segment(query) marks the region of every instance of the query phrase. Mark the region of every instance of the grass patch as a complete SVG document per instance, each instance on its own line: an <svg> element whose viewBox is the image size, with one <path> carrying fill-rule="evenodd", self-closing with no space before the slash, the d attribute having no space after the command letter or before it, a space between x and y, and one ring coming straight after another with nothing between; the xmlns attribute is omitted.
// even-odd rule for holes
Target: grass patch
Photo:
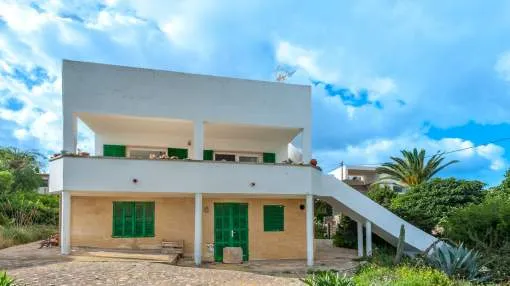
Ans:
<svg viewBox="0 0 510 286"><path fill-rule="evenodd" d="M31 225L27 226L0 226L0 249L7 248L16 245L23 244L44 239L48 238L52 234L57 233L57 227L52 225Z"/></svg>

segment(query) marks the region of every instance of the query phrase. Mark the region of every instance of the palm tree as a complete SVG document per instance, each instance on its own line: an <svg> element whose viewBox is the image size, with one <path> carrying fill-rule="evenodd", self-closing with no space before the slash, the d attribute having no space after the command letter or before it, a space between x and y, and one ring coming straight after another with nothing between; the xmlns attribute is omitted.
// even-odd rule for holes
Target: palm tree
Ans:
<svg viewBox="0 0 510 286"><path fill-rule="evenodd" d="M453 160L441 165L444 159L443 154L439 153L431 156L429 160L425 163L425 152L424 148L419 151L415 148L411 151L405 150L401 150L403 158L395 157L390 157L393 162L384 163L381 167L376 168L376 173L384 175L377 181L380 183L384 181L391 180L395 181L405 186L413 186L418 185L429 180L437 173L446 167L450 165L458 162L458 160Z"/></svg>

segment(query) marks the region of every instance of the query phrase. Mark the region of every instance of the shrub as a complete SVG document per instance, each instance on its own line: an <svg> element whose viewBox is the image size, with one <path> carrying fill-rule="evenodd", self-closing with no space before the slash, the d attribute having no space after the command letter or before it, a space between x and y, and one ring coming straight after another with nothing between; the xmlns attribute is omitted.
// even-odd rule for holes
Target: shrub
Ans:
<svg viewBox="0 0 510 286"><path fill-rule="evenodd" d="M387 186L385 186L374 184L375 185L371 185L369 190L367 194L368 197L382 206L386 208L390 208L392 200L397 196L397 193Z"/></svg>
<svg viewBox="0 0 510 286"><path fill-rule="evenodd" d="M355 285L394 285L425 286L434 285L439 286L454 285L456 284L443 273L435 269L424 267L399 266L394 268L377 266L369 263L369 265L362 267L358 273L353 278Z"/></svg>
<svg viewBox="0 0 510 286"><path fill-rule="evenodd" d="M58 231L57 230L56 226L36 225L32 225L30 226L0 226L0 249L12 246L31 242L47 238L52 234Z"/></svg>
<svg viewBox="0 0 510 286"><path fill-rule="evenodd" d="M342 216L341 220L339 224L336 232L333 238L333 242L334 246L338 247L349 248L353 249L357 248L357 225L355 221L346 216Z"/></svg>
<svg viewBox="0 0 510 286"><path fill-rule="evenodd" d="M352 279L345 276L345 275L341 276L338 272L330 271L319 271L309 275L305 279L301 280L307 285L312 286L354 286Z"/></svg>
<svg viewBox="0 0 510 286"><path fill-rule="evenodd" d="M465 206L472 203L478 203L482 201L484 194L482 191L484 184L477 181L458 180L451 178L449 179L435 179L412 188L406 193L398 196L392 201L391 210L404 219L418 227L429 233L444 219L457 208Z"/></svg>
<svg viewBox="0 0 510 286"><path fill-rule="evenodd" d="M33 192L19 192L6 195L0 198L0 215L5 218L9 218L13 224L20 226L35 224L39 224L56 225L58 221L58 213L59 205L58 196L50 195L43 195Z"/></svg>
<svg viewBox="0 0 510 286"><path fill-rule="evenodd" d="M489 193L483 203L476 205L471 205L461 209L456 210L449 216L444 224L445 232L445 236L454 241L462 242L467 246L479 250L482 255L481 262L491 270L491 275L492 279L497 281L508 280L510 276L510 199L503 199L504 194L502 190L495 190L496 193Z"/></svg>
<svg viewBox="0 0 510 286"><path fill-rule="evenodd" d="M9 286L14 285L14 279L10 278L6 273L6 272L1 273L0 271L0 286Z"/></svg>
<svg viewBox="0 0 510 286"><path fill-rule="evenodd" d="M456 247L445 243L435 245L430 253L426 255L426 260L429 265L437 269L442 271L450 277L458 279L466 279L470 281L481 281L485 280L480 271L479 258L480 257L478 253L464 247L462 244Z"/></svg>

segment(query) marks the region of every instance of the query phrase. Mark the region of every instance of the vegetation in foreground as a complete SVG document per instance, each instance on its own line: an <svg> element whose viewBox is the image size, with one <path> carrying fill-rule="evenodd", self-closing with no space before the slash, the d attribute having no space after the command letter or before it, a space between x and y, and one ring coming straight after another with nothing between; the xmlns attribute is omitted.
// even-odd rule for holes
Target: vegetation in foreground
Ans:
<svg viewBox="0 0 510 286"><path fill-rule="evenodd" d="M23 151L13 148L0 148L0 249L19 244L40 240L46 238L57 231L58 215L59 203L58 196L50 195L42 195L35 192L42 182L39 173L41 165L39 160L42 156L35 152Z"/></svg>
<svg viewBox="0 0 510 286"><path fill-rule="evenodd" d="M14 285L14 279L8 276L6 272L0 272L0 286L9 286Z"/></svg>

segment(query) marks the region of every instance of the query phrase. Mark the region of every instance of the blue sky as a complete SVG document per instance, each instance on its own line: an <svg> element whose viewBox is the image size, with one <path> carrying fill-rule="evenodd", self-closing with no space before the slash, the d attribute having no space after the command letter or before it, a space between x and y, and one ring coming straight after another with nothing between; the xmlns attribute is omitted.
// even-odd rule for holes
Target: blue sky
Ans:
<svg viewBox="0 0 510 286"><path fill-rule="evenodd" d="M510 1L391 1L379 0L314 2L310 1L211 1L207 0L153 1L132 0L82 1L7 1L0 1L0 144L38 149L47 154L61 150L61 62L63 58L78 60L263 80L274 80L277 68L295 71L287 82L312 85L314 158L328 171L343 161L347 164L370 164L383 162L403 148L422 147L433 153L475 146L479 147L448 155L447 159L458 159L462 161L439 175L481 180L491 185L499 183L510 162L510 140L488 143L510 135ZM81 127L80 148L87 150L92 148L90 132Z"/></svg>

